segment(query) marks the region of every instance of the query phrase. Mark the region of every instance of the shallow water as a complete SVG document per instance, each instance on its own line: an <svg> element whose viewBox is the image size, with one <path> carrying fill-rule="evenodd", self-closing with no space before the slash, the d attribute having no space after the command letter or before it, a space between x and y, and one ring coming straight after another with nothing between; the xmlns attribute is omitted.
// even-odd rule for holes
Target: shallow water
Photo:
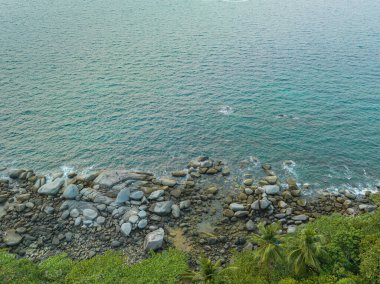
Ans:
<svg viewBox="0 0 380 284"><path fill-rule="evenodd" d="M367 0L308 1L304 0L234 1L201 0L183 1L154 0L140 1L92 1L0 0L0 163L9 166L30 167L40 171L52 171L63 166L81 169L92 167L121 167L145 169L161 172L183 167L190 158L201 154L224 159L239 173L239 162L255 155L262 162L270 162L281 175L294 177L320 186L365 188L373 186L380 178L380 16L380 2ZM291 168L282 166L285 159L296 162ZM243 172L255 169L245 168Z"/></svg>

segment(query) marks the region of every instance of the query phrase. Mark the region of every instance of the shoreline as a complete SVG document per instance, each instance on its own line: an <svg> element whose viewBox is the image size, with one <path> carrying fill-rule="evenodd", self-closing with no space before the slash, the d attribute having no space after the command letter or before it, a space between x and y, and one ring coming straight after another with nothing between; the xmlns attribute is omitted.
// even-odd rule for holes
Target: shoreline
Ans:
<svg viewBox="0 0 380 284"><path fill-rule="evenodd" d="M281 222L283 234L294 232L298 226L321 216L339 213L350 216L372 211L378 208L369 200L370 192L358 196L350 191L332 192L321 192L312 196L308 196L307 184L301 189L295 180L288 179L286 187L281 183L270 165L262 165L262 177L245 174L243 178L232 175L227 164L205 157L198 157L188 163L186 170L177 170L167 177L159 177L147 172L122 170L94 170L84 174L78 174L74 172L53 174L50 181L46 176L38 176L31 170L7 170L9 178L0 180L0 227L0 247L7 247L16 254L34 259L42 259L59 252L66 252L75 259L85 259L112 249L119 250L128 257L128 262L134 263L146 257L149 249L159 250L174 246L193 255L202 253L213 259L221 259L223 263L227 262L232 250L253 249L252 244L246 241L249 235L257 230L257 223L262 222L268 223Z"/></svg>

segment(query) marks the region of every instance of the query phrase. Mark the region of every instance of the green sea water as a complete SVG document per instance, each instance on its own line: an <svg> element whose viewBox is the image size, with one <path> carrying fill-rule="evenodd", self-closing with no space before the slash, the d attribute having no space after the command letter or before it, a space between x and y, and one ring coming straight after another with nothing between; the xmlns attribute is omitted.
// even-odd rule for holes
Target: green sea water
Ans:
<svg viewBox="0 0 380 284"><path fill-rule="evenodd" d="M325 0L250 0L246 1L158 0L133 1L129 0L92 1L0 0L0 164L12 167L28 167L45 173L62 167L82 170L91 167L121 167L149 170L162 174L176 168L183 168L190 159L201 154L226 160L236 173L254 171L260 164L253 163L241 169L241 160L272 163L277 173L283 177L292 176L301 181L313 183L317 187L350 187L359 189L372 188L380 181L380 1ZM284 160L294 161L285 166Z"/></svg>

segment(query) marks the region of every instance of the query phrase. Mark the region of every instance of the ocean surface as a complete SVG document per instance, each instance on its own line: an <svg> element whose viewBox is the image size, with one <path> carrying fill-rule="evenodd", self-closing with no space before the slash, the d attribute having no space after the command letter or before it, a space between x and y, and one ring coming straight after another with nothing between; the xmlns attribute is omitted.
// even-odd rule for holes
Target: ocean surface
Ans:
<svg viewBox="0 0 380 284"><path fill-rule="evenodd" d="M256 158L262 163L271 163L280 177L295 176L299 181L312 183L314 187L370 189L380 182L380 1L366 0L246 0L153 0L135 1L129 0L93 1L0 0L0 164L11 167L32 168L42 173L62 169L115 168L122 167L146 170L164 174L170 170L184 168L190 159L199 155L206 155L227 161L235 173L246 173L259 167ZM250 163L241 166L243 159Z"/></svg>

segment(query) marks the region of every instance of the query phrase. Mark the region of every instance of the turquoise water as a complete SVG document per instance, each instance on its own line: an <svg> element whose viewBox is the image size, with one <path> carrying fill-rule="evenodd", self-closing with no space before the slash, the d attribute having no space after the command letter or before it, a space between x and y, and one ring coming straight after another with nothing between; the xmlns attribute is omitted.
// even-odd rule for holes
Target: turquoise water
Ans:
<svg viewBox="0 0 380 284"><path fill-rule="evenodd" d="M227 160L235 171L239 171L239 162L256 155L262 162L270 162L281 175L295 176L300 180L324 186L338 186L369 187L380 180L380 2L369 0L358 1L348 0L325 1L319 0L256 0L243 1L159 0L134 1L128 0L94 1L0 0L0 163L9 166L30 167L40 171L50 171L64 166L79 169L90 167L120 167L146 169L161 172L185 165L190 158L202 154ZM283 160L292 160L295 164L289 168L282 166Z"/></svg>

